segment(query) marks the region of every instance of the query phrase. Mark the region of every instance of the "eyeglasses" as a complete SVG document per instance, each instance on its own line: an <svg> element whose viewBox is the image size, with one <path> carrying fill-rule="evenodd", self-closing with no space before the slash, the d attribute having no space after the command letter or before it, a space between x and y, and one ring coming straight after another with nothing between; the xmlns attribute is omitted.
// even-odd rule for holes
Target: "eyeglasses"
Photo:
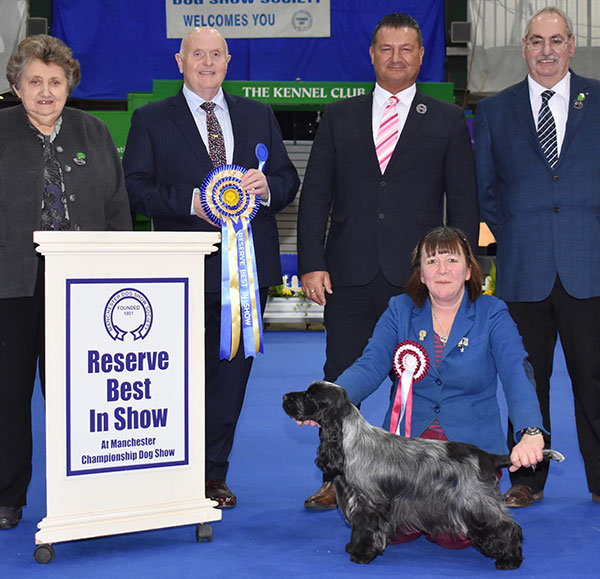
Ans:
<svg viewBox="0 0 600 579"><path fill-rule="evenodd" d="M559 50L563 50L568 44L570 39L565 39L561 36L555 36L547 40L540 38L535 38L526 42L526 46L528 50L533 51L537 51L542 50L546 42L551 49Z"/></svg>

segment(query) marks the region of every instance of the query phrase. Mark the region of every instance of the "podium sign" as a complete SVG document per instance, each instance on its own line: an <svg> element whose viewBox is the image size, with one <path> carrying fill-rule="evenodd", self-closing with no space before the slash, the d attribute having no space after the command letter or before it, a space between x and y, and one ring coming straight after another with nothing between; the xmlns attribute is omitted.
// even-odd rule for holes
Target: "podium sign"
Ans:
<svg viewBox="0 0 600 579"><path fill-rule="evenodd" d="M67 331L66 390L67 476L90 473L189 464L188 433L189 400L188 351L189 345L188 280L167 278L134 278L95 279L66 279Z"/></svg>
<svg viewBox="0 0 600 579"><path fill-rule="evenodd" d="M204 494L204 256L214 251L219 233L179 232L34 232L34 239L45 258L46 280L46 438L47 516L37 525L36 544L220 520L222 514Z"/></svg>

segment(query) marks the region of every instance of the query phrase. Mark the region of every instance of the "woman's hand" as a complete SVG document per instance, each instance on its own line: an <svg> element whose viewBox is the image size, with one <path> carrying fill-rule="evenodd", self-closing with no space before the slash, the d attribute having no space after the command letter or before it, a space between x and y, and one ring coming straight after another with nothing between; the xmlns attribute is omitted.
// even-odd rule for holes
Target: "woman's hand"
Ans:
<svg viewBox="0 0 600 579"><path fill-rule="evenodd" d="M509 472L514 472L522 467L529 467L543 460L542 450L545 445L543 435L540 433L533 435L523 434L520 442L513 447L510 457L512 464L509 468Z"/></svg>

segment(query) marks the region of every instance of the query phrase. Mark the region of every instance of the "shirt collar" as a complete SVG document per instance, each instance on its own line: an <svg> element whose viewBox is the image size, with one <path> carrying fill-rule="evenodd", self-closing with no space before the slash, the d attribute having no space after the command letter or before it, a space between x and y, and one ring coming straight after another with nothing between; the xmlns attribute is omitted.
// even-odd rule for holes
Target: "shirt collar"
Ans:
<svg viewBox="0 0 600 579"><path fill-rule="evenodd" d="M376 106L381 107L385 105L391 96L395 96L405 105L406 105L409 109L416 93L416 84L413 83L411 86L394 95L381 87L377 82L374 91L374 101Z"/></svg>
<svg viewBox="0 0 600 579"><path fill-rule="evenodd" d="M228 109L222 87L220 87L218 93L209 101L204 99L192 91L184 84L182 92L191 111L195 112L204 102L211 102L215 103L216 107L227 111Z"/></svg>
<svg viewBox="0 0 600 579"><path fill-rule="evenodd" d="M551 89L566 102L568 102L570 95L570 80L571 74L569 70L566 75L555 85ZM548 89L537 82L528 74L528 82L530 98L534 98L541 99L541 94Z"/></svg>

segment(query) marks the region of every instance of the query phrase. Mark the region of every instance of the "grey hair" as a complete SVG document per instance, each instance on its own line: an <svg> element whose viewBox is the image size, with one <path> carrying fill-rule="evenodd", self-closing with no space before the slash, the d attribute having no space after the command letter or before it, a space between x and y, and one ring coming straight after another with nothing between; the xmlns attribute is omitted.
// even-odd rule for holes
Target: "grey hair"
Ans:
<svg viewBox="0 0 600 579"><path fill-rule="evenodd" d="M528 38L530 26L534 19L542 14L555 14L562 18L565 23L566 28L567 32L568 38L571 38L574 34L572 21L566 13L557 7L545 7L536 12L531 18L528 22L527 25L524 36L524 40Z"/></svg>
<svg viewBox="0 0 600 579"><path fill-rule="evenodd" d="M17 49L11 56L7 64L6 77L11 87L19 87L23 73L32 61L40 60L46 64L54 63L59 65L65 72L69 95L79 83L81 78L80 64L78 60L74 58L71 49L60 39L44 34L40 34L27 37L19 43Z"/></svg>

